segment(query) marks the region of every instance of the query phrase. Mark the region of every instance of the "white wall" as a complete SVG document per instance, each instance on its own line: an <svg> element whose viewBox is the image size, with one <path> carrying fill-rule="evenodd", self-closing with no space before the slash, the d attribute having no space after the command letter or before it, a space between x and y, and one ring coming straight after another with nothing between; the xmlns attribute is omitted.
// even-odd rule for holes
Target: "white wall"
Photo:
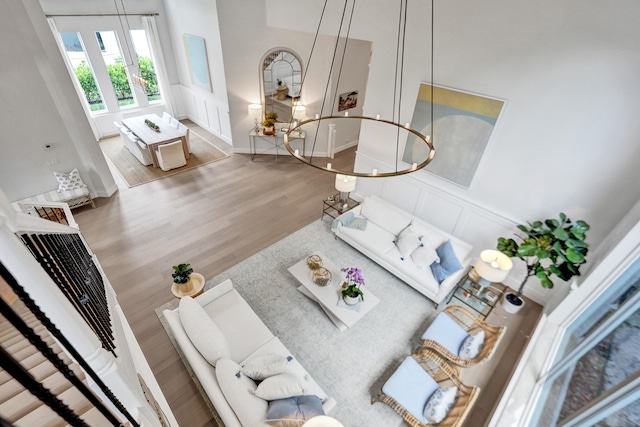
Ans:
<svg viewBox="0 0 640 427"><path fill-rule="evenodd" d="M12 201L58 188L52 171L68 172L77 167L83 179L88 186L93 196L106 196L115 192L115 184L85 116L47 22L37 2L18 2L3 0L3 13L0 19L0 44L4 59L0 74L0 115L3 124L0 128L0 144L2 152L0 159L0 187ZM42 148L46 144L52 145L54 150L46 151ZM52 165L47 165L52 161L57 161Z"/></svg>
<svg viewBox="0 0 640 427"><path fill-rule="evenodd" d="M216 5L216 1L186 0L165 0L165 6L167 14L172 42L175 49L175 59L180 81L179 91L181 95L182 103L181 117L187 117L231 144L232 139L230 124L225 72ZM207 53L212 92L208 92L192 84L183 38L185 34L204 38Z"/></svg>

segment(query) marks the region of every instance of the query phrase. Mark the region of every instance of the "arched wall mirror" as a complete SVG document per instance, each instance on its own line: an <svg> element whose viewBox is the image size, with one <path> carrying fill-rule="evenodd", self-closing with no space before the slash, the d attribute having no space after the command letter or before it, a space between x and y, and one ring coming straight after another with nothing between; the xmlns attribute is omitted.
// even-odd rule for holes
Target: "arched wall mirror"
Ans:
<svg viewBox="0 0 640 427"><path fill-rule="evenodd" d="M263 58L261 64L261 74L262 100L265 113L278 113L278 122L289 122L292 118L292 109L293 103L299 99L302 83L302 64L297 54L289 50L281 48L277 48L268 52Z"/></svg>

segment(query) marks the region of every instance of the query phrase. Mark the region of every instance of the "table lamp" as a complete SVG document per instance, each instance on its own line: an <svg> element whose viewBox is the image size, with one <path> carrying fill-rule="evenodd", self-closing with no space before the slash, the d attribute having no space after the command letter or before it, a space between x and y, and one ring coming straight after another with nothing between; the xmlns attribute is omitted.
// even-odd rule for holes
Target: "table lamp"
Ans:
<svg viewBox="0 0 640 427"><path fill-rule="evenodd" d="M344 427L342 423L331 417L324 415L320 415L311 418L303 424L303 427Z"/></svg>
<svg viewBox="0 0 640 427"><path fill-rule="evenodd" d="M478 285L483 289L487 287L492 283L502 282L507 276L509 272L513 267L513 263L510 258L501 252L491 249L489 250L483 250L480 255L474 266L475 273L479 276Z"/></svg>
<svg viewBox="0 0 640 427"><path fill-rule="evenodd" d="M248 109L248 113L250 118L254 120L254 132L257 133L260 131L259 125L258 123L261 118L262 114L262 105L260 104L249 104Z"/></svg>
<svg viewBox="0 0 640 427"><path fill-rule="evenodd" d="M340 196L339 200L341 203L346 204L349 197L349 193L355 189L356 185L356 177L354 176L340 174L336 174L335 183L335 188L340 192Z"/></svg>
<svg viewBox="0 0 640 427"><path fill-rule="evenodd" d="M301 104L294 104L292 110L292 114L293 118L296 123L296 127L299 122L304 120L306 117L306 106ZM298 136L302 136L302 132L301 128L297 129Z"/></svg>

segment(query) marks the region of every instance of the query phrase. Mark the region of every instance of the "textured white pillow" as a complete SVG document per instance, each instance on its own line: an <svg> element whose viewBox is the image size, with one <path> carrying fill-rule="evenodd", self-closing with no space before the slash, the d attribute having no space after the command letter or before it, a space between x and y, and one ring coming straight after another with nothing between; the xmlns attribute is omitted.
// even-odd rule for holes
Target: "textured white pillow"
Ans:
<svg viewBox="0 0 640 427"><path fill-rule="evenodd" d="M294 396L305 395L306 393L306 388L301 383L297 376L287 373L280 374L269 377L260 383L255 391L255 395L266 400L271 400L282 399Z"/></svg>
<svg viewBox="0 0 640 427"><path fill-rule="evenodd" d="M284 356L275 354L265 354L250 359L247 363L242 366L242 372L249 377L255 380L262 380L277 374L283 373L287 364L290 359Z"/></svg>
<svg viewBox="0 0 640 427"><path fill-rule="evenodd" d="M201 305L189 296L185 296L180 300L179 307L179 314L182 325L189 338L195 347L208 362L214 366L219 358L230 358L230 351L228 341L214 322L209 316Z"/></svg>
<svg viewBox="0 0 640 427"><path fill-rule="evenodd" d="M405 259L417 248L421 245L420 237L414 230L411 224L403 229L399 234L394 242L396 245L400 254L401 260Z"/></svg>
<svg viewBox="0 0 640 427"><path fill-rule="evenodd" d="M424 237L421 241L421 245L416 248L411 254L412 260L416 267L421 270L429 267L432 263L440 260L438 255L435 249Z"/></svg>
<svg viewBox="0 0 640 427"><path fill-rule="evenodd" d="M446 388L440 388L433 393L431 397L427 401L424 411L424 416L427 422L433 424L438 424L444 420L455 401L458 391L456 387L450 387Z"/></svg>
<svg viewBox="0 0 640 427"><path fill-rule="evenodd" d="M264 425L264 419L268 407L268 403L255 395L256 385L253 380L242 374L238 364L229 359L223 358L218 361L215 371L217 379L221 390L224 396L243 426L259 426Z"/></svg>
<svg viewBox="0 0 640 427"><path fill-rule="evenodd" d="M54 172L54 175L59 184L57 191L59 192L68 191L74 190L86 187L81 178L78 171L76 167L75 169L68 173Z"/></svg>
<svg viewBox="0 0 640 427"><path fill-rule="evenodd" d="M480 330L466 338L462 343L459 352L459 357L467 359L473 359L477 357L480 353L484 344L485 336L484 330Z"/></svg>

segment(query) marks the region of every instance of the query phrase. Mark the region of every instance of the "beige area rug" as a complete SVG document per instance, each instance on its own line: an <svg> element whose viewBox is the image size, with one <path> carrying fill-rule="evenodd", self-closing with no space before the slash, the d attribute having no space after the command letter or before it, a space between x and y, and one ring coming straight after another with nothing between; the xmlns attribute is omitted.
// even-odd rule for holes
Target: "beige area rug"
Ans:
<svg viewBox="0 0 640 427"><path fill-rule="evenodd" d="M113 137L102 139L99 143L101 149L107 158L113 165L130 188L136 186L169 176L229 157L228 155L192 130L189 131L189 140L192 152L185 166L168 171L164 171L151 165L147 166L142 165L128 150L123 144L119 135Z"/></svg>

